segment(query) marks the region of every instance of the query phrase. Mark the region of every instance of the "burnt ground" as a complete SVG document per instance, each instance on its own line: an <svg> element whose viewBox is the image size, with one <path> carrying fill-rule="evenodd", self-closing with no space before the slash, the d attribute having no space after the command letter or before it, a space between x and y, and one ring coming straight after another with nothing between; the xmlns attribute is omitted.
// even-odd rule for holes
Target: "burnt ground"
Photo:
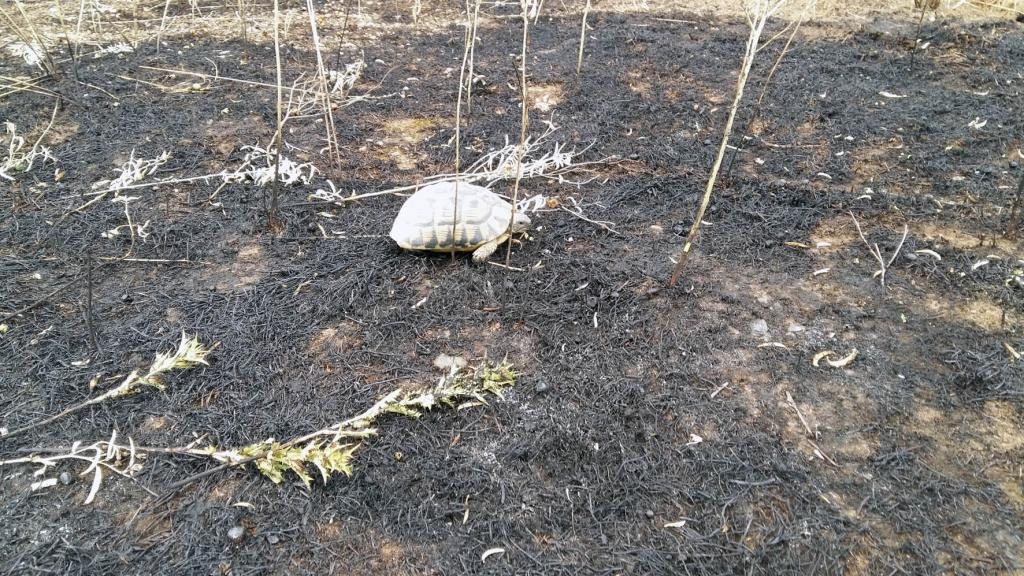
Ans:
<svg viewBox="0 0 1024 576"><path fill-rule="evenodd" d="M403 198L388 195L335 206L306 200L323 179L283 191L284 231L266 230L263 188L233 183L207 202L217 183L192 182L138 190L132 218L151 225L131 257L180 262L112 261L130 249L126 238L104 239L101 232L125 223L122 205L103 201L64 218L133 151L140 159L173 153L155 178L184 178L239 165L244 145L266 144L274 128L273 90L171 74L143 66L210 72L272 83L275 71L265 12L246 43L217 20L204 27L173 7L183 24L125 54L81 61L78 71L40 84L75 99L59 110L48 137L63 177L49 163L0 188L0 317L33 303L68 281L73 284L8 323L0 342L0 425L16 428L91 396L87 383L97 374L120 376L174 345L183 330L219 344L208 367L173 376L165 393L149 392L96 407L0 445L4 458L118 434L148 446L180 446L197 438L224 447L305 433L356 413L402 382L432 382L431 362L439 354L510 359L521 373L517 386L487 407L381 421L382 434L358 452L355 475L305 490L293 478L278 486L251 471L223 470L173 493L169 485L211 466L195 458L151 457L134 480L108 479L94 504L83 505L90 477L32 493L30 466L0 468L0 566L9 574L1006 574L1024 571L1023 362L1014 362L1005 345L1023 351L1024 288L1014 284L1024 244L1002 237L1022 161L1024 28L1014 22L925 21L926 46L911 59L915 22L894 17L805 25L754 114L753 105L781 44L763 53L736 126L742 147L722 180L681 285L657 294L692 219L725 117L746 32L741 21L707 16L593 12L582 77L574 77L579 16L542 17L531 30L532 131L554 114L555 140L590 149L581 159L620 158L597 166L598 179L580 187L537 179L524 181L525 191L578 201L589 218L613 222L616 235L560 210L539 213L537 230L512 252L514 271L397 250L386 234ZM335 111L343 159L337 168L321 153L323 126L314 116L290 120L287 138L294 159L313 162L341 189L368 193L451 170L454 97L463 33L440 18L413 26L390 4L343 29L343 10L325 7L320 27L333 62L351 62L361 49L368 67L354 91L382 96ZM487 77L464 131L467 161L519 134L514 59L522 28L512 19L487 19L481 30L476 69ZM47 95L23 92L2 97L2 114L31 135L46 126L55 100ZM297 15L282 50L289 79L311 70L310 43ZM873 259L854 229L851 212L888 257L907 225L908 235L881 288ZM103 262L90 287L98 353L89 345L84 270ZM845 368L811 365L817 351L860 354ZM247 529L241 543L226 536L235 524ZM9 57L3 75L25 74ZM505 548L481 563L483 550Z"/></svg>

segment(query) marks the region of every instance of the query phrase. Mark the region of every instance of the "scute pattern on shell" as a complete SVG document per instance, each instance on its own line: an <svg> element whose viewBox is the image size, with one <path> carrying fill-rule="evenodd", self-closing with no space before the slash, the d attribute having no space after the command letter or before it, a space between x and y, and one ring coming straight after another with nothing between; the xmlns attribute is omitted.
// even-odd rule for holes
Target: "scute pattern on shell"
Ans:
<svg viewBox="0 0 1024 576"><path fill-rule="evenodd" d="M401 208L389 236L402 248L418 250L447 251L452 250L471 251L488 242L505 237L512 215L512 206L503 199L485 188L467 183L458 183L458 209L456 214L455 206L456 192L455 183L443 182L426 186L408 198ZM453 222L457 216L458 221L455 225L453 238Z"/></svg>

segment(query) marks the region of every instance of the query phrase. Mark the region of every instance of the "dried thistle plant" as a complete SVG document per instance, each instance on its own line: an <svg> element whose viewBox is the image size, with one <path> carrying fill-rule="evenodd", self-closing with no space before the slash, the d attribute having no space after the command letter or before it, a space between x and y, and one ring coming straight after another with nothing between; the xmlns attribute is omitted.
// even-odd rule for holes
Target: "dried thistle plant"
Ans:
<svg viewBox="0 0 1024 576"><path fill-rule="evenodd" d="M442 182L458 182L480 183L488 189L500 181L531 178L543 178L566 184L581 186L594 180L598 177L592 168L597 165L612 162L612 158L581 162L577 159L591 148L592 144L582 149L566 149L566 145L557 141L549 144L550 137L559 128L547 120L545 131L537 138L527 137L524 144L510 143L507 138L504 146L483 155L466 169L456 174L442 174L426 177L420 185L403 186L361 195L347 194L335 186L331 180L325 180L331 190L319 189L309 195L310 199L341 204L358 199L408 191L424 185ZM574 179L581 175L589 175L584 178Z"/></svg>
<svg viewBox="0 0 1024 576"><path fill-rule="evenodd" d="M112 397L122 396L135 393L143 386L149 386L162 391L166 389L165 374L175 370L186 370L199 365L208 365L206 359L213 348L207 348L199 342L198 337L194 336L190 339L184 332L177 350L172 352L157 353L153 362L145 374L140 374L137 370L128 375L121 385L107 393Z"/></svg>
<svg viewBox="0 0 1024 576"><path fill-rule="evenodd" d="M165 378L168 373L177 370L186 370L199 365L208 365L206 358L215 346L208 348L199 342L198 337L189 337L183 332L181 341L176 351L157 354L145 374L135 369L117 386L100 395L70 407L56 415L9 432L4 428L0 428L0 439L7 439L53 422L91 406L116 398L135 394L145 387L151 387L160 390L165 390Z"/></svg>
<svg viewBox="0 0 1024 576"><path fill-rule="evenodd" d="M418 418L425 412L441 406L459 409L485 404L489 395L500 396L505 389L514 384L517 374L509 363L492 364L485 362L473 369L454 368L433 387L393 390L360 414L317 431L282 442L272 438L233 449L197 448L194 443L187 446L166 448L137 446L131 438L120 442L116 431L106 440L87 445L77 442L68 449L36 449L40 454L0 461L0 466L29 463L40 465L34 476L43 476L58 463L65 460L86 461L90 466L79 475L93 474L93 483L85 503L93 502L102 482L104 470L126 477L133 477L142 467L145 457L155 454L189 456L216 460L220 465L177 483L172 487L179 487L224 468L241 467L251 464L263 475L275 483L282 483L290 471L309 489L316 472L324 483L339 474L351 476L354 470L352 459L362 440L378 435L378 430L372 427L382 415L395 414ZM209 351L196 340L183 337L177 352L158 354L147 373L133 372L121 385L85 405L134 392L143 386L163 388L162 375L169 371L204 364ZM56 485L56 478L49 478L32 484L33 491ZM8 436L24 431L27 427Z"/></svg>
<svg viewBox="0 0 1024 576"><path fill-rule="evenodd" d="M26 152L24 148L26 143L25 139L17 134L17 126L13 122L5 121L4 123L8 139L6 157L0 160L0 178L10 181L14 181L13 173L26 173L30 171L37 159L44 163L47 161L56 162L56 158L52 154L49 148L40 144L45 132L40 137L34 146Z"/></svg>
<svg viewBox="0 0 1024 576"><path fill-rule="evenodd" d="M242 466L252 462L260 472L275 483L283 481L286 472L292 471L307 487L311 486L310 468L317 470L325 484L333 474L340 473L350 477L353 470L351 462L354 452L361 446L359 439L377 435L377 430L371 427L382 414L391 413L417 418L425 412L440 406L461 409L484 404L488 395L500 396L504 389L514 384L517 375L507 361L495 366L485 362L473 370L454 370L444 377L433 388L415 389L396 389L383 397L361 414L317 431L281 443L272 438L236 449L222 450L212 447L190 452L195 455L206 455L228 466Z"/></svg>
<svg viewBox="0 0 1024 576"><path fill-rule="evenodd" d="M138 187L137 183L147 177L155 173L157 169L169 161L171 157L170 152L164 151L154 159L141 159L135 158L133 149L128 160L115 170L118 174L116 178L97 181L92 186L94 198L65 215L62 220L72 213L80 212L105 198L111 193L115 194L114 202L123 202L125 206L125 211L129 221L128 226L134 242L136 227L132 222L128 210L128 204L137 198L129 197L120 197L120 193L125 190ZM119 227L105 233L104 237L110 238L119 234Z"/></svg>
<svg viewBox="0 0 1024 576"><path fill-rule="evenodd" d="M84 461L90 465L78 476L93 475L92 484L83 504L91 504L98 492L104 479L104 470L127 478L131 477L143 467L141 461L144 456L130 439L127 445L117 443L117 433L115 430L109 440L101 441L85 446L76 441L68 451L50 455L34 455L2 461L0 465L35 464L41 466L32 474L34 478L46 476L59 463L66 460ZM49 477L32 483L31 490L35 491L56 485L59 478Z"/></svg>

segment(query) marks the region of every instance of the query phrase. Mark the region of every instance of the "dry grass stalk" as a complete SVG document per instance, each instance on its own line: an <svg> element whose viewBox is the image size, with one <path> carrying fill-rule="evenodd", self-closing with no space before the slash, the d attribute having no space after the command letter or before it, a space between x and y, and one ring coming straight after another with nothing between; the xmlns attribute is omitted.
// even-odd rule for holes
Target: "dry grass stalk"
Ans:
<svg viewBox="0 0 1024 576"><path fill-rule="evenodd" d="M472 110L472 88L475 77L474 71L475 53L475 47L477 35L479 19L479 11L482 0L474 0L470 26L469 39L469 61L468 76L465 81L466 89L466 108L467 114L471 114ZM470 11L467 3L467 13Z"/></svg>
<svg viewBox="0 0 1024 576"><path fill-rule="evenodd" d="M1006 233L1006 237L1010 239L1014 239L1018 236L1022 218L1024 215L1024 174L1021 174L1015 200L1012 207Z"/></svg>
<svg viewBox="0 0 1024 576"><path fill-rule="evenodd" d="M521 74L520 78L521 100L521 126L519 143L515 157L516 162L515 177L513 188L512 207L511 216L508 227L508 233L511 237L513 224L515 222L520 184L522 177L522 162L526 149L529 114L528 84L527 75L527 61L529 30L530 0L520 0L521 16L523 27L521 46ZM505 262L505 266L510 266L512 243L508 241Z"/></svg>
<svg viewBox="0 0 1024 576"><path fill-rule="evenodd" d="M307 9L310 21L310 26L317 62L317 71L320 87L323 97L321 101L325 125L328 148L328 152L336 166L340 166L341 161L339 144L335 127L326 70L323 60L319 35L316 20L316 13L313 0L307 0Z"/></svg>
<svg viewBox="0 0 1024 576"><path fill-rule="evenodd" d="M15 0L14 4L24 20L28 28L28 33L4 10L0 7L0 14L19 40L23 50L23 55L26 61L31 61L36 64L48 74L57 75L57 67L43 39L37 32L31 20L25 12L20 0Z"/></svg>
<svg viewBox="0 0 1024 576"><path fill-rule="evenodd" d="M584 52L586 29L587 31L587 19L591 6L591 0L587 0L583 11L579 45L576 73L578 77L581 72L582 63Z"/></svg>
<svg viewBox="0 0 1024 576"><path fill-rule="evenodd" d="M270 205L267 210L267 221L268 229L273 230L279 229L279 205L280 185L279 181L281 150L283 143L283 120L282 116L283 100L282 67L280 53L280 17L279 0L274 0L273 7L273 21L276 76L276 128L274 140L274 152L275 156L274 169L274 176L272 185Z"/></svg>
<svg viewBox="0 0 1024 576"><path fill-rule="evenodd" d="M749 33L737 80L735 95L729 113L715 160L711 170L699 208L687 236L683 247L677 257L675 266L668 285L674 287L685 265L711 199L712 194L728 145L735 119L755 56L760 49L760 38L769 19L773 16L786 4L787 0L746 0L745 9L749 29Z"/></svg>
<svg viewBox="0 0 1024 576"><path fill-rule="evenodd" d="M466 84L466 76L467 66L471 67L470 56L475 41L473 19L469 4L466 4L468 23L467 21L464 39L464 50L462 62L460 68L456 105L454 145L455 149L454 169L455 177L455 183L453 201L452 238L457 238L457 233L459 198L459 176L461 168L461 130L462 118L461 113L462 109L463 93L468 91ZM454 262L456 256L456 251L453 246L451 257ZM469 76L470 84L472 81L472 72Z"/></svg>
<svg viewBox="0 0 1024 576"><path fill-rule="evenodd" d="M161 35L165 29L167 17L168 12L171 0L166 0L163 11L159 27L156 38L156 52L159 53L161 45ZM79 19L79 25L81 21L81 13ZM84 0L83 1L83 7L84 5Z"/></svg>
<svg viewBox="0 0 1024 576"><path fill-rule="evenodd" d="M247 31L248 25L246 13L244 0L238 0L238 10L240 31L243 42L247 42Z"/></svg>

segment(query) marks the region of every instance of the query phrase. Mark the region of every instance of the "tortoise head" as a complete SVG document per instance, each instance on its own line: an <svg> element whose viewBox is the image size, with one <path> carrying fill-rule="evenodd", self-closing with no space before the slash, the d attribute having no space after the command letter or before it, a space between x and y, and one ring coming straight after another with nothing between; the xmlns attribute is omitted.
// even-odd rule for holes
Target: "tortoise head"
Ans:
<svg viewBox="0 0 1024 576"><path fill-rule="evenodd" d="M526 232L531 227L531 219L525 214L518 211L515 215L512 225L512 233L518 234Z"/></svg>

